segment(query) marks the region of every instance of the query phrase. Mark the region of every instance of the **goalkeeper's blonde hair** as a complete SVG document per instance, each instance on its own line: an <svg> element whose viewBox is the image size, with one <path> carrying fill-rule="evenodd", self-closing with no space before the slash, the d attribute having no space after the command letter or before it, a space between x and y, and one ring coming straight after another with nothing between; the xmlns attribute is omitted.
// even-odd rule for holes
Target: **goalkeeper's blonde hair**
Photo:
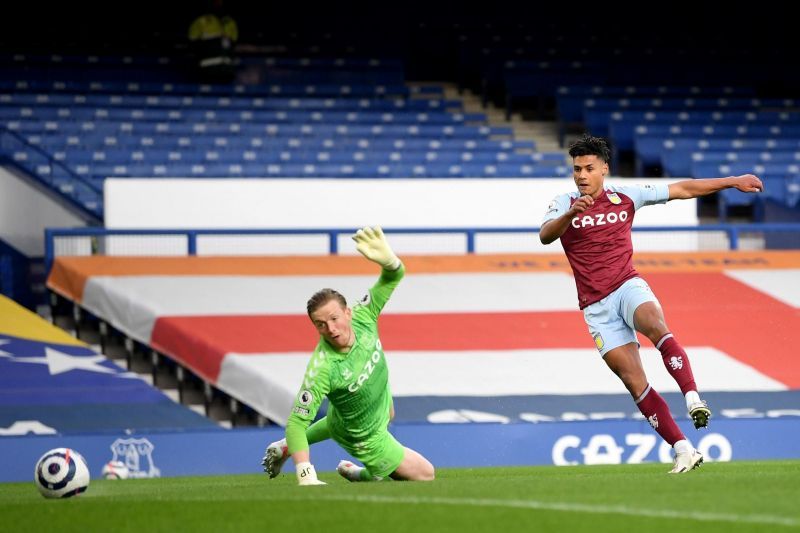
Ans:
<svg viewBox="0 0 800 533"><path fill-rule="evenodd" d="M335 289L325 288L316 292L307 302L307 313L310 318L312 313L329 301L336 300L341 304L342 308L347 308L347 303L345 297Z"/></svg>

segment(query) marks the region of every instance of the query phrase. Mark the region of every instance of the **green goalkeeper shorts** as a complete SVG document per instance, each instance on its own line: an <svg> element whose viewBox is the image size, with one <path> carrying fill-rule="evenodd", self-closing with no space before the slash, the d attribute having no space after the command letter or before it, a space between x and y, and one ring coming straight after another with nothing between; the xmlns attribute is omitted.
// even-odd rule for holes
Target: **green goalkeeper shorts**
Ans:
<svg viewBox="0 0 800 533"><path fill-rule="evenodd" d="M363 464L375 479L385 479L399 467L404 457L405 448L386 430L355 444L337 441L350 455Z"/></svg>

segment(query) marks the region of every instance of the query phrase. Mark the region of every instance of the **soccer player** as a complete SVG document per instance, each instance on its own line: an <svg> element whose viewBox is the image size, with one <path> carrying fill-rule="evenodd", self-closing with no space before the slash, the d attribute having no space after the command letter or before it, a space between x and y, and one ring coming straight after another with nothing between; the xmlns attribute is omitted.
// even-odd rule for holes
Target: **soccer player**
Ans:
<svg viewBox="0 0 800 533"><path fill-rule="evenodd" d="M702 463L703 457L687 440L675 422L665 401L649 384L641 364L636 331L647 337L660 352L665 366L684 394L688 411L696 429L707 427L712 412L700 398L687 354L667 326L661 306L653 292L632 266L631 226L637 209L675 199L695 198L729 188L735 188L744 192L757 192L763 190L762 182L754 175L711 179L686 180L671 184L614 186L604 185L604 179L609 171L610 151L604 139L586 135L570 146L569 154L573 159L573 176L577 191L557 196L551 203L541 224L540 241L546 245L560 238L575 278L580 308L599 352L610 369L622 380L641 412L658 434L675 449L675 460L671 473L687 472Z"/></svg>
<svg viewBox="0 0 800 533"><path fill-rule="evenodd" d="M434 468L428 460L416 451L402 445L389 433L387 426L394 413L388 381L388 369L382 345L378 335L377 322L379 314L404 275L404 265L391 249L380 227L364 227L353 236L359 253L382 267L380 278L364 297L351 309L342 295L333 289L323 289L314 294L307 304L307 312L321 337L307 367L303 382L286 425L286 438L268 445L262 464L271 478L276 477L290 455L294 460L299 485L323 485L310 462L309 445L332 437L345 451L365 465L361 468L349 461L340 461L337 472L350 481L373 481L390 477L397 480L434 480ZM310 426L325 395L330 400L327 415Z"/></svg>

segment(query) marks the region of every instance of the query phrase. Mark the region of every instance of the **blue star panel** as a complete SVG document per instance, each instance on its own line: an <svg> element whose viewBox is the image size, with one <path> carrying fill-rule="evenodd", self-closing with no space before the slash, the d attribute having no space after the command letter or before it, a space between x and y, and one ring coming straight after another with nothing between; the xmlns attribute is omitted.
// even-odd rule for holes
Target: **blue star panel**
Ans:
<svg viewBox="0 0 800 533"><path fill-rule="evenodd" d="M48 343L4 335L0 339L0 435L9 434L2 429L7 430L22 421L35 421L60 433L82 431L106 431L217 427L214 423L183 406L176 404L161 392L87 347ZM18 429L10 434L20 434Z"/></svg>

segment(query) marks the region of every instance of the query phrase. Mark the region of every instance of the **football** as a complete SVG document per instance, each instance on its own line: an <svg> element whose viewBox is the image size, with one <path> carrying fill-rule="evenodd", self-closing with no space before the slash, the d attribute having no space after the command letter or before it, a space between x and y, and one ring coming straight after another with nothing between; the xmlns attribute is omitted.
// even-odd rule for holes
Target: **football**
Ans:
<svg viewBox="0 0 800 533"><path fill-rule="evenodd" d="M47 452L37 461L35 469L34 480L38 490L46 498L67 498L82 493L87 489L90 482L90 473L85 459L76 451L68 448L57 448Z"/></svg>
<svg viewBox="0 0 800 533"><path fill-rule="evenodd" d="M114 480L126 479L129 475L129 469L122 461L109 461L103 466L101 474L104 479L116 479Z"/></svg>

